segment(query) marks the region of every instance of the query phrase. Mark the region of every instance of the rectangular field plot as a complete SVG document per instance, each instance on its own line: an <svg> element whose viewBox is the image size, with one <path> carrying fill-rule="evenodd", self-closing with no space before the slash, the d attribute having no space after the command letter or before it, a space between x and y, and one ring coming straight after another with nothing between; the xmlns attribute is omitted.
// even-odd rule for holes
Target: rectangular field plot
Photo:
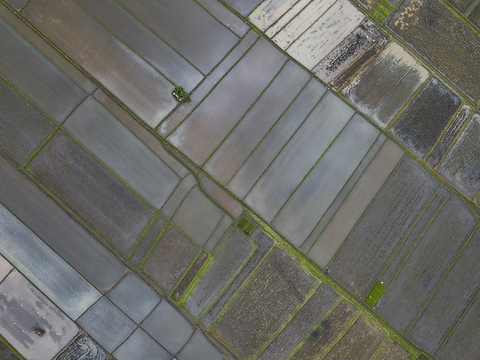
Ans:
<svg viewBox="0 0 480 360"><path fill-rule="evenodd" d="M362 23L322 60L318 63L312 71L323 81L329 83L339 74L345 70L375 44L382 46L387 42L387 36L380 31L378 27L366 18ZM365 57L365 61L370 58ZM372 57L376 52L371 54Z"/></svg>
<svg viewBox="0 0 480 360"><path fill-rule="evenodd" d="M440 360L465 359L476 359L480 358L480 348L478 345L478 341L480 334L480 297L477 297L463 316L458 323L458 324L443 346L435 353L436 358Z"/></svg>
<svg viewBox="0 0 480 360"><path fill-rule="evenodd" d="M173 1L165 0L119 0L118 3L123 6L136 17L200 70L203 74L207 74L226 54L238 42L238 37L213 17L198 4L194 1L184 0Z"/></svg>
<svg viewBox="0 0 480 360"><path fill-rule="evenodd" d="M229 344L243 357L252 357L260 350L279 328L289 315L303 303L308 293L317 281L311 277L296 263L292 257L282 250L275 248L257 271L212 327L213 331Z"/></svg>
<svg viewBox="0 0 480 360"><path fill-rule="evenodd" d="M162 234L144 263L142 270L152 278L156 284L160 286L165 292L169 293L173 290L195 259L200 251L200 248L177 228L173 225L169 225Z"/></svg>
<svg viewBox="0 0 480 360"><path fill-rule="evenodd" d="M390 130L390 133L394 136L416 155L417 157L422 159L435 143L452 116L460 105L460 99L438 80L433 77L426 86L403 113Z"/></svg>
<svg viewBox="0 0 480 360"><path fill-rule="evenodd" d="M369 360L411 360L412 355L394 341L390 339L386 339L383 343L375 353Z"/></svg>
<svg viewBox="0 0 480 360"><path fill-rule="evenodd" d="M227 184L235 173L242 165L248 156L254 149L306 84L310 75L294 62L289 61L253 106L245 115L205 164L204 169L223 184Z"/></svg>
<svg viewBox="0 0 480 360"><path fill-rule="evenodd" d="M224 287L230 280L252 253L254 248L247 238L241 234L240 230L233 229L227 236L224 242L216 252L213 259L213 263L196 285L188 299L186 308L191 315L198 318L200 315L221 292Z"/></svg>
<svg viewBox="0 0 480 360"><path fill-rule="evenodd" d="M289 7L286 12L281 15L278 20L271 25L265 33L265 35L271 38L273 37L284 27L307 6L310 4L311 0L298 0L294 5ZM249 18L253 20L253 12ZM275 16L279 16L278 12L276 12Z"/></svg>
<svg viewBox="0 0 480 360"><path fill-rule="evenodd" d="M130 262L136 266L140 266L144 259L167 224L169 220L162 216L158 216L153 222L138 244L129 258Z"/></svg>
<svg viewBox="0 0 480 360"><path fill-rule="evenodd" d="M361 316L340 340L335 345L327 354L324 358L325 360L348 359L354 360L369 359L370 357L385 337L385 335L371 323L363 318Z"/></svg>
<svg viewBox="0 0 480 360"><path fill-rule="evenodd" d="M480 264L478 260L480 256L480 230L477 229L472 237L463 249L454 264L440 284L409 332L408 337L414 342L422 348L433 354L439 347L480 287Z"/></svg>
<svg viewBox="0 0 480 360"><path fill-rule="evenodd" d="M211 93L195 110L168 138L169 142L182 151L198 165L202 165L255 101L281 68L286 60L285 56L265 40L261 39L250 49L242 59L228 74Z"/></svg>
<svg viewBox="0 0 480 360"><path fill-rule="evenodd" d="M178 184L180 179L168 166L149 149L132 133L125 127L110 113L92 97L88 97L69 117L63 126L96 156L150 203L158 209L162 206Z"/></svg>
<svg viewBox="0 0 480 360"><path fill-rule="evenodd" d="M288 47L287 52L305 66L309 69L312 69L339 44L359 25L365 16L352 4L345 0L336 0L334 4L330 7L302 34L296 34L295 42Z"/></svg>
<svg viewBox="0 0 480 360"><path fill-rule="evenodd" d="M161 39L148 29L126 10L113 0L102 1L88 0L79 0L78 3L95 17L145 60L160 72L175 85L181 85L189 92L203 79L203 75L190 64Z"/></svg>
<svg viewBox="0 0 480 360"><path fill-rule="evenodd" d="M227 187L240 198L244 198L251 188L280 151L302 124L326 91L326 88L318 81L311 79L286 111L282 115L275 125L270 130L232 178Z"/></svg>
<svg viewBox="0 0 480 360"><path fill-rule="evenodd" d="M422 83L426 81L429 75L427 70L423 67L399 45L392 42L371 62L366 66L358 76L342 91L345 97L357 106L360 110L366 114L381 127L385 128L405 104L412 96L415 91Z"/></svg>
<svg viewBox="0 0 480 360"><path fill-rule="evenodd" d="M206 243L210 236L213 232L222 218L224 214L221 209L201 192L198 187L194 187L185 198L171 219L177 225L198 244L202 246Z"/></svg>
<svg viewBox="0 0 480 360"><path fill-rule="evenodd" d="M395 276L396 272L400 269L403 262L429 223L434 217L448 197L451 191L446 185L440 184L435 193L429 201L422 213L417 219L414 225L409 231L408 235L404 239L394 255L384 270L380 277L380 281L388 286Z"/></svg>
<svg viewBox="0 0 480 360"><path fill-rule="evenodd" d="M476 2L476 0L447 0L450 5L451 5L457 9L457 10L463 14L465 14L470 7L470 6Z"/></svg>
<svg viewBox="0 0 480 360"><path fill-rule="evenodd" d="M296 246L300 247L321 218L361 161L378 136L380 132L357 113L318 162L278 213L271 224Z"/></svg>
<svg viewBox="0 0 480 360"><path fill-rule="evenodd" d="M273 241L264 232L257 228L251 235L251 239L255 244L255 249L253 253L229 285L228 284L222 293L201 319L202 323L208 328L235 294L240 287L261 262L273 245Z"/></svg>
<svg viewBox="0 0 480 360"><path fill-rule="evenodd" d="M80 88L43 55L14 30L2 19L0 19L0 42L2 45L0 48L0 74L4 77L56 121L62 123L68 115L86 96L85 92Z"/></svg>
<svg viewBox="0 0 480 360"><path fill-rule="evenodd" d="M15 168L0 156L0 201L16 216L67 262L99 290L103 292L111 288L122 277L125 272L124 266L94 238L88 233L60 207L41 191Z"/></svg>
<svg viewBox="0 0 480 360"><path fill-rule="evenodd" d="M480 29L480 4L477 4L473 10L472 10L468 16L468 20L470 20L476 27Z"/></svg>
<svg viewBox="0 0 480 360"><path fill-rule="evenodd" d="M463 104L461 105L454 118L450 123L444 133L440 138L436 146L428 156L425 162L432 168L439 164L440 161L447 151L448 148L459 132L460 130L465 124L469 118L472 112L472 109L469 105Z"/></svg>
<svg viewBox="0 0 480 360"><path fill-rule="evenodd" d="M75 320L95 302L100 298L101 294L47 245L2 205L0 205L0 247L2 255L9 261L70 317Z"/></svg>
<svg viewBox="0 0 480 360"><path fill-rule="evenodd" d="M19 164L23 164L28 158L55 129L56 125L52 120L26 99L8 83L0 77L0 147Z"/></svg>
<svg viewBox="0 0 480 360"><path fill-rule="evenodd" d="M365 298L378 276L421 212L433 194L437 186L438 182L412 159L405 158L380 192L375 198L360 220L345 241L329 267L332 276L339 281L357 296L361 298Z"/></svg>
<svg viewBox="0 0 480 360"><path fill-rule="evenodd" d="M342 189L341 193L346 192L344 197L337 196L334 203L339 202L338 207L330 208L310 235L302 246L302 251L308 251L309 257L317 263L321 267L325 268L329 262L367 208L370 203L393 171L404 154L402 150L392 141L387 140L364 171L359 174L359 178L354 179L354 184L347 189Z"/></svg>
<svg viewBox="0 0 480 360"><path fill-rule="evenodd" d="M48 1L40 0L32 0L24 10L24 15L41 31L57 44L60 48L122 101L153 128L178 104L170 93L175 87L152 67L122 43L111 33L74 2L57 0Z"/></svg>
<svg viewBox="0 0 480 360"><path fill-rule="evenodd" d="M152 208L112 174L99 162L63 131L59 131L29 165L28 170L56 196L93 229L125 256L126 256L155 215Z"/></svg>
<svg viewBox="0 0 480 360"><path fill-rule="evenodd" d="M252 12L253 9L259 5L262 1L263 0L225 0L227 1L224 1L230 5L241 14L245 16Z"/></svg>
<svg viewBox="0 0 480 360"><path fill-rule="evenodd" d="M271 221L275 215L332 142L354 114L353 110L334 94L329 91L323 98L292 138L275 159L244 200L267 221Z"/></svg>
<svg viewBox="0 0 480 360"><path fill-rule="evenodd" d="M418 243L404 263L402 267L385 292L376 309L380 315L394 326L399 332L405 333L440 280L473 229L478 220L468 207L457 196L451 195L434 219L422 235ZM445 314L438 314L435 316L442 316Z"/></svg>
<svg viewBox="0 0 480 360"><path fill-rule="evenodd" d="M253 24L258 27L261 31L265 31L267 29L281 17L285 13L292 7L296 4L297 0L289 0L281 2L274 0L266 0L257 7L255 9L248 17Z"/></svg>
<svg viewBox="0 0 480 360"><path fill-rule="evenodd" d="M303 342L291 358L291 360L322 359L328 351L343 335L348 328L357 317L357 311L349 303L342 301L327 317L320 321L320 322L313 331L309 333Z"/></svg>
<svg viewBox="0 0 480 360"><path fill-rule="evenodd" d="M480 114L475 113L465 129L459 137L454 145L440 165L437 172L444 178L470 198L472 198L480 191Z"/></svg>
<svg viewBox="0 0 480 360"><path fill-rule="evenodd" d="M290 321L267 347L256 359L259 360L270 360L285 359L311 330L320 319L325 315L338 299L338 295L329 287L325 285L321 285L312 296L293 317Z"/></svg>
<svg viewBox="0 0 480 360"><path fill-rule="evenodd" d="M438 0L408 0L403 2L389 21L388 26L415 49L422 56L468 95L476 101L480 98L480 74L478 60L478 53L480 49L480 37L458 18ZM450 31L445 31L446 27Z"/></svg>

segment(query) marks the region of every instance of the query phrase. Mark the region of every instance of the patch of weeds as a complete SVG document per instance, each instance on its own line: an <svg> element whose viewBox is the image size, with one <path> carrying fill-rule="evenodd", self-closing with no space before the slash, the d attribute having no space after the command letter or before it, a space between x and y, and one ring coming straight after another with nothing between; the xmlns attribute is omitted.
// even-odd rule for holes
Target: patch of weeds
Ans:
<svg viewBox="0 0 480 360"><path fill-rule="evenodd" d="M172 92L172 93L177 100L180 101L184 100L184 99L188 98L189 95L187 91L181 86L176 86Z"/></svg>
<svg viewBox="0 0 480 360"><path fill-rule="evenodd" d="M383 294L386 288L386 285L380 282L377 282L374 287L369 294L366 299L365 302L368 306L373 307L375 306Z"/></svg>

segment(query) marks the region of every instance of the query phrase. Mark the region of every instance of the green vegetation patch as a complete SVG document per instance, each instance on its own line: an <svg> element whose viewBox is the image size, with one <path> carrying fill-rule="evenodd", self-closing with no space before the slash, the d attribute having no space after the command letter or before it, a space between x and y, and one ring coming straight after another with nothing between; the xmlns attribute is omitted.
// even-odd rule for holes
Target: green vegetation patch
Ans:
<svg viewBox="0 0 480 360"><path fill-rule="evenodd" d="M376 10L386 18L389 16L390 12L390 11L379 3L377 3L375 7L375 11Z"/></svg>
<svg viewBox="0 0 480 360"><path fill-rule="evenodd" d="M386 285L380 282L376 282L375 286L373 288L370 292L365 301L365 303L371 307L374 307L377 303L383 294L386 288Z"/></svg>
<svg viewBox="0 0 480 360"><path fill-rule="evenodd" d="M239 228L243 230L249 222L250 221L246 218L244 217L239 221L238 226Z"/></svg>
<svg viewBox="0 0 480 360"><path fill-rule="evenodd" d="M251 223L246 227L247 228L243 231L248 235L254 230L255 226L255 225Z"/></svg>
<svg viewBox="0 0 480 360"><path fill-rule="evenodd" d="M394 8L395 6L391 4L386 0L379 0L378 3L380 3L380 4L391 12Z"/></svg>
<svg viewBox="0 0 480 360"><path fill-rule="evenodd" d="M178 101L181 101L187 98L188 98L189 95L187 91L181 86L176 86L172 92L172 94L176 97Z"/></svg>

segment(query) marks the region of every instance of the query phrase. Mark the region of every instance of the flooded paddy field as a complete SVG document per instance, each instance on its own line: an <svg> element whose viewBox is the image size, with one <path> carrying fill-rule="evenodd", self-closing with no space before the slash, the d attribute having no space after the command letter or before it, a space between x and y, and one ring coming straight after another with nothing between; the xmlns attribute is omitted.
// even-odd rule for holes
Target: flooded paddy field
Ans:
<svg viewBox="0 0 480 360"><path fill-rule="evenodd" d="M459 137L445 158L439 166L437 172L444 178L470 198L473 198L480 191L479 153L480 149L479 145L480 133L480 114L474 114L464 130Z"/></svg>
<svg viewBox="0 0 480 360"><path fill-rule="evenodd" d="M476 102L480 97L480 73L478 65L478 51L480 51L480 37L452 13L439 0L409 0L402 3L388 22L388 26L404 40L433 66L443 74ZM447 33L446 28L450 29Z"/></svg>
<svg viewBox="0 0 480 360"><path fill-rule="evenodd" d="M379 193L372 202L360 220L347 238L329 266L332 276L352 291L352 293L361 298L365 298L385 265L398 247L414 222L434 193L438 182L411 159L405 158Z"/></svg>
<svg viewBox="0 0 480 360"><path fill-rule="evenodd" d="M186 308L193 317L199 317L209 306L218 294L220 294L229 281L245 262L252 254L254 247L241 233L238 229L233 229L227 236L223 243L215 253L213 257L213 261L208 270L195 287L189 296Z"/></svg>
<svg viewBox="0 0 480 360"><path fill-rule="evenodd" d="M448 126L444 133L443 133L435 147L427 157L426 162L432 168L437 166L447 152L448 148L452 143L466 123L472 113L472 108L468 105L462 104L455 115L453 119Z"/></svg>
<svg viewBox="0 0 480 360"><path fill-rule="evenodd" d="M460 98L453 93L437 79L432 78L395 123L389 131L394 136L401 142L419 158L423 159L426 154L432 147L440 136L442 132L457 109L460 105Z"/></svg>
<svg viewBox="0 0 480 360"><path fill-rule="evenodd" d="M286 358L313 328L326 314L335 304L339 297L331 288L321 285L310 298L266 348L257 358L259 360L273 360Z"/></svg>
<svg viewBox="0 0 480 360"><path fill-rule="evenodd" d="M469 208L456 196L451 196L446 202L426 229L419 239L417 244L398 272L380 300L375 310L400 331L406 332L418 314L462 246L468 238L478 221Z"/></svg>
<svg viewBox="0 0 480 360"><path fill-rule="evenodd" d="M153 218L154 212L151 206L137 195L119 180L102 164L63 131L59 131L29 165L29 171L79 216L83 220L123 254L127 255L141 234ZM115 207L115 212L110 211Z"/></svg>
<svg viewBox="0 0 480 360"><path fill-rule="evenodd" d="M336 201L340 201L339 206L334 208L331 215L326 213L317 226L304 243L301 249L305 253L321 267L326 268L328 264L375 196L399 162L404 154L402 150L392 142L387 140L378 152L375 157L361 173L359 177L349 189L344 188L347 192L345 197L338 195Z"/></svg>
<svg viewBox="0 0 480 360"><path fill-rule="evenodd" d="M19 164L23 164L39 147L56 128L56 124L45 114L2 78L0 76L0 116L2 120L0 123L0 147L12 158Z"/></svg>
<svg viewBox="0 0 480 360"><path fill-rule="evenodd" d="M440 346L447 335L463 312L475 296L480 286L479 265L477 260L480 252L480 231L477 229L468 242L462 250L436 290L416 320L408 334L408 337L421 347L433 354Z"/></svg>
<svg viewBox="0 0 480 360"><path fill-rule="evenodd" d="M353 79L351 83L344 88L342 92L347 99L355 105L381 127L385 128L412 96L418 87L428 79L428 71L423 67L399 45L392 42Z"/></svg>

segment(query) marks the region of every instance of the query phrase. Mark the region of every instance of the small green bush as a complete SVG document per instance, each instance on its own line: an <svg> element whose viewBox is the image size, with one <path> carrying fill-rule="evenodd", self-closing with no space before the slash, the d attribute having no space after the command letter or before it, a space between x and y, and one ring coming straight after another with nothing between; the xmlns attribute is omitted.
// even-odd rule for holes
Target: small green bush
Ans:
<svg viewBox="0 0 480 360"><path fill-rule="evenodd" d="M188 97L189 95L187 91L181 86L176 86L173 91L172 93L177 96L179 100L182 100Z"/></svg>

